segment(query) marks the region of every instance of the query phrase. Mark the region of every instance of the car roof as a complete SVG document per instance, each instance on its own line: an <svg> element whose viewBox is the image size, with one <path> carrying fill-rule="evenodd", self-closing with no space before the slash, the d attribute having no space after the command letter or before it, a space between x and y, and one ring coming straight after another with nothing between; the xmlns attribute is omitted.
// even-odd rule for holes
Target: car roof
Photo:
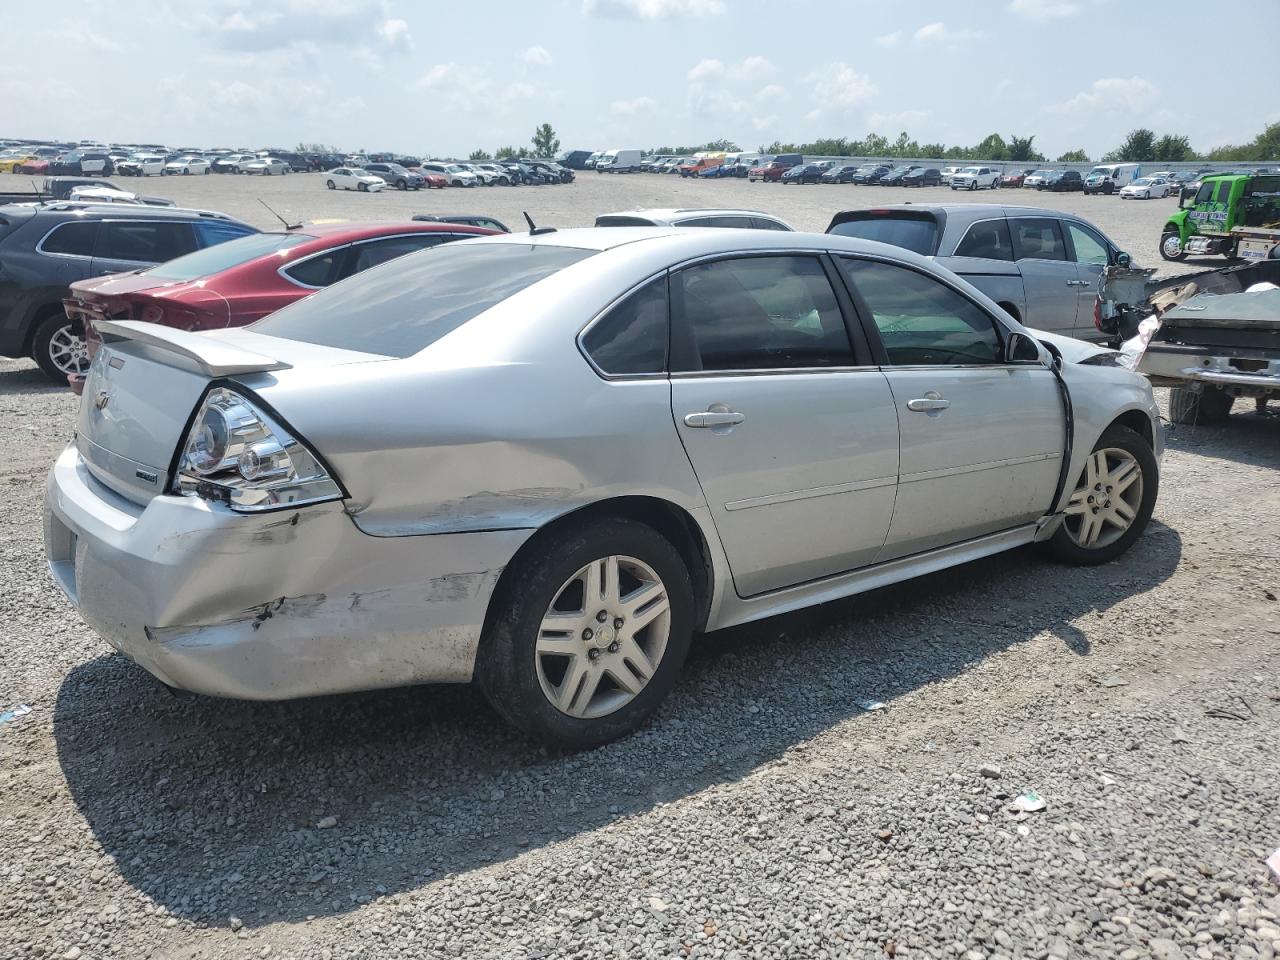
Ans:
<svg viewBox="0 0 1280 960"><path fill-rule="evenodd" d="M400 233L465 232L481 236L488 235L488 230L465 224L405 220L401 221L340 221L305 223L296 228L291 228L288 232L301 234L323 239L327 245L335 241L344 242ZM270 231L280 233L286 231Z"/></svg>
<svg viewBox="0 0 1280 960"><path fill-rule="evenodd" d="M603 216L630 216L657 219L673 219L680 217L713 215L718 216L760 216L775 220L781 219L774 215L754 210L734 208L644 208L632 210L618 211L599 215Z"/></svg>
<svg viewBox="0 0 1280 960"><path fill-rule="evenodd" d="M1000 214L1018 216L1027 215L1061 217L1073 219L1083 219L1074 214L1054 209L1020 205L981 203L965 204L961 203L947 204L893 204L862 208L854 208L838 211L836 215L850 213L889 210L911 212L942 213L948 217L968 215L973 219Z"/></svg>
<svg viewBox="0 0 1280 960"><path fill-rule="evenodd" d="M245 222L220 212L194 208L144 205L124 205L117 203L98 203L69 200L48 201L35 205L35 211L39 213L52 214L56 213L111 218L195 220L204 219L235 223L248 226Z"/></svg>

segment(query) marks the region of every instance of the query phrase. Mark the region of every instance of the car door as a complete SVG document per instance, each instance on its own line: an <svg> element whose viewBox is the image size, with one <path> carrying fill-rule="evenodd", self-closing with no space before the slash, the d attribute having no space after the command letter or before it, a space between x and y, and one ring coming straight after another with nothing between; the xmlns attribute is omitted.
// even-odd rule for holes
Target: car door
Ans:
<svg viewBox="0 0 1280 960"><path fill-rule="evenodd" d="M1104 336L1093 324L1093 309L1099 292L1101 275L1107 266L1114 261L1115 248L1094 229L1079 221L1063 218L1062 223L1081 285L1076 287L1078 300L1074 336L1085 339L1097 339Z"/></svg>
<svg viewBox="0 0 1280 960"><path fill-rule="evenodd" d="M726 553L737 594L749 596L833 575L873 562L883 546L892 510L898 463L898 429L887 379L871 363L865 343L852 339L836 288L820 254L737 255L695 264L672 273L671 403L676 427L699 482Z"/></svg>
<svg viewBox="0 0 1280 960"><path fill-rule="evenodd" d="M1014 253L1022 277L1026 309L1022 322L1030 327L1070 336L1075 328L1080 288L1087 283L1081 280L1075 264L1070 257L1060 222L1057 218L1042 216L1019 216L1011 212L1008 217Z"/></svg>
<svg viewBox="0 0 1280 960"><path fill-rule="evenodd" d="M93 262L93 275L102 275L145 268L196 250L196 239L190 223L184 221L155 219L151 220L117 220L103 221L96 239Z"/></svg>
<svg viewBox="0 0 1280 960"><path fill-rule="evenodd" d="M939 276L903 264L842 255L837 261L863 317L869 339L887 377L895 403L901 440L899 478L891 525L879 561L887 561L1028 524L1049 510L1056 488L1065 442L1065 417L1059 388L1053 372L1039 363L1005 362L1006 329L980 305Z"/></svg>

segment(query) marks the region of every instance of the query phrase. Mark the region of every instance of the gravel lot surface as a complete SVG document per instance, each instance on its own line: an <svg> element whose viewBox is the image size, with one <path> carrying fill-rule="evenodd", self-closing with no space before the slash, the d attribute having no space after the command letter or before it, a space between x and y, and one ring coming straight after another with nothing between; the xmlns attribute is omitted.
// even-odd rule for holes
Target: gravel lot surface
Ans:
<svg viewBox="0 0 1280 960"><path fill-rule="evenodd" d="M74 397L44 383L30 361L0 362L0 675L0 713L22 703L32 712L0 724L0 958L648 957L1267 958L1280 954L1280 892L1261 861L1280 845L1280 422L1241 406L1226 426L1172 431L1154 521L1129 556L1097 569L1062 568L1022 550L877 593L700 639L673 698L651 726L623 742L576 756L545 751L512 736L470 688L413 689L272 705L173 696L94 637L45 574L40 528L44 475L72 428ZM411 211L484 210L515 225L522 205L540 222L583 224L597 212L648 203L746 203L817 228L842 197L868 197L874 188L797 188L591 176L571 187L334 197L316 178L149 180L147 190L266 222L251 199L259 193L289 216L399 216ZM1081 211L1150 263L1162 203L1076 197L1038 198ZM1020 814L1009 807L1027 789L1045 799L1044 811Z"/></svg>

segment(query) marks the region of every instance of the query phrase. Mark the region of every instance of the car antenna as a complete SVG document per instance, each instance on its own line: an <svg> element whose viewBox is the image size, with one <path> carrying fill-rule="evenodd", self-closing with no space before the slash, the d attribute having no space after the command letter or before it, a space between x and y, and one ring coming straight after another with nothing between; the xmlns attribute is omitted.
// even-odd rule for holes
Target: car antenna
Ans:
<svg viewBox="0 0 1280 960"><path fill-rule="evenodd" d="M286 230L296 229L301 227L303 223L291 224L284 218L262 200L258 198L260 203L274 216L284 225Z"/></svg>
<svg viewBox="0 0 1280 960"><path fill-rule="evenodd" d="M552 227L537 227L527 211L522 211L524 217L529 227L529 232L531 236L543 235L556 232L556 228Z"/></svg>

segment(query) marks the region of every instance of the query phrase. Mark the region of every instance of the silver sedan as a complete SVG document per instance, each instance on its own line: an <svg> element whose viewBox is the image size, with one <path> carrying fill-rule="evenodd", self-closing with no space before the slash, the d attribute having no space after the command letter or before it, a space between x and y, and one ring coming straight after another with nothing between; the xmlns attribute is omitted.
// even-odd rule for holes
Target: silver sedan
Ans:
<svg viewBox="0 0 1280 960"><path fill-rule="evenodd" d="M52 573L90 626L169 686L217 696L276 699L417 683L477 681L499 712L529 734L577 747L604 742L637 728L673 688L693 634L771 616L1036 542L1067 563L1095 564L1121 555L1143 531L1156 501L1161 433L1149 384L1099 351L1038 340L979 291L928 259L896 247L836 236L726 229L614 228L493 237L438 247L372 269L244 328L201 335L138 322L108 321L84 391L75 440L56 461L47 485L46 546Z"/></svg>

